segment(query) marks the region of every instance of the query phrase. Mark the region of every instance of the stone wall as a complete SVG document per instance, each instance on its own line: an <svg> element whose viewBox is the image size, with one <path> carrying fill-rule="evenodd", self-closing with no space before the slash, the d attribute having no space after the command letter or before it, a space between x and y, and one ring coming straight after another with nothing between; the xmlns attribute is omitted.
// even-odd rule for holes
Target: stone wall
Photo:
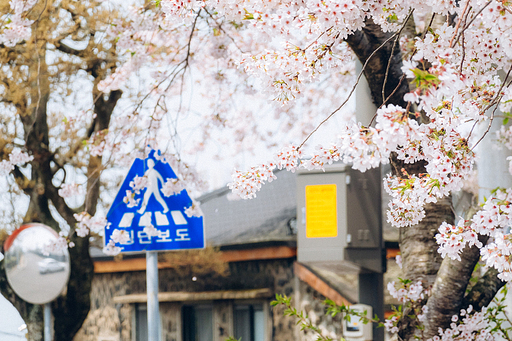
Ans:
<svg viewBox="0 0 512 341"><path fill-rule="evenodd" d="M334 340L341 340L342 332L342 317L339 315L333 318L330 314L326 314L326 307L323 302L326 298L302 281L298 281L299 291L299 303L295 305L297 309L303 311L308 317L311 322L320 329L323 336L331 338ZM314 341L318 339L318 334L310 330L300 332L298 340L303 341Z"/></svg>
<svg viewBox="0 0 512 341"><path fill-rule="evenodd" d="M220 301L216 302L215 301L213 315L214 313L214 321L213 321L215 333L214 335L217 339L213 341L222 341L234 334L233 327L233 316L232 301Z"/></svg>
<svg viewBox="0 0 512 341"><path fill-rule="evenodd" d="M81 329L74 338L75 341L119 341L124 340L131 341L133 310L133 306L126 304L114 304L113 299L115 295L125 295L131 293L134 289L127 280L128 274L123 273L117 274L98 274L94 277L91 294L91 308L88 316Z"/></svg>
<svg viewBox="0 0 512 341"><path fill-rule="evenodd" d="M114 303L114 297L146 293L146 279L144 270L135 272L96 274L93 281L93 288L91 294L91 310L79 333L75 336L74 341L135 341L135 304L124 304ZM170 269L159 269L159 292L172 292L181 291L192 292L226 290L236 290L269 288L272 293L285 294L289 296L293 295L294 290L293 259L271 260L237 262L229 264L229 273L226 277L214 273L206 274L196 274L189 272ZM264 302L270 321L267 326L269 330L268 335L275 341L294 341L296 331L295 322L292 318L284 316L282 306L272 310L269 305L272 298L268 298ZM181 302L161 302L160 306L162 323L162 339L166 341L181 341ZM223 300L211 302L213 306L214 320L215 341L223 341L233 333L232 301Z"/></svg>

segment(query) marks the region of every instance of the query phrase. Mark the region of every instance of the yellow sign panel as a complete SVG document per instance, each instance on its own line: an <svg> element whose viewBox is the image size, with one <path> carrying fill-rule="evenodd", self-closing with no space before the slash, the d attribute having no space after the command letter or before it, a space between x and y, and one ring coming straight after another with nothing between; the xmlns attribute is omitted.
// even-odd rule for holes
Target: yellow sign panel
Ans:
<svg viewBox="0 0 512 341"><path fill-rule="evenodd" d="M337 237L338 233L337 212L337 190L335 184L329 184L325 185L314 185L306 186L306 238L316 238Z"/></svg>

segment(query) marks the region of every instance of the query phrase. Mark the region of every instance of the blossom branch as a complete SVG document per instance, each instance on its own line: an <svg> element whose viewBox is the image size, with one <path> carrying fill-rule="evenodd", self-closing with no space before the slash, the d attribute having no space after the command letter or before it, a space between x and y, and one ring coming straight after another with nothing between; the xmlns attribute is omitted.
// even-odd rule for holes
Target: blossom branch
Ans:
<svg viewBox="0 0 512 341"><path fill-rule="evenodd" d="M358 84L361 77L372 57L390 41L396 37L400 35L403 29L407 23L408 18L412 15L412 10L409 15L402 25L401 29L397 32L392 35L388 38L381 44L375 49L373 51L368 57L363 65L361 70L358 75L355 83L352 87L344 102L332 112L313 129L308 135L301 143L298 147L299 150L315 132L335 114L345 106L354 92Z"/></svg>

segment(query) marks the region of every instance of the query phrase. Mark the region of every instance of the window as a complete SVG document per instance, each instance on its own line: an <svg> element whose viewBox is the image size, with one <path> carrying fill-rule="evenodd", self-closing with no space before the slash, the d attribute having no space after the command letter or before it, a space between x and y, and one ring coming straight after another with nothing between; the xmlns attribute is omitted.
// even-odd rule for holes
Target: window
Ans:
<svg viewBox="0 0 512 341"><path fill-rule="evenodd" d="M134 333L135 337L135 341L148 341L148 313L146 304L135 304L135 314L133 323L135 324L135 331ZM162 321L160 320L159 327L160 331L160 335L162 335ZM160 308L160 318L162 317L162 312Z"/></svg>
<svg viewBox="0 0 512 341"><path fill-rule="evenodd" d="M135 310L136 308L135 323L135 327L136 341L147 341L148 339L148 334L147 313L147 309L146 305L143 305L137 304Z"/></svg>
<svg viewBox="0 0 512 341"><path fill-rule="evenodd" d="M183 334L183 341L213 341L213 314L211 305L189 305L187 306L183 306L182 311L182 316L183 326L182 330Z"/></svg>
<svg viewBox="0 0 512 341"><path fill-rule="evenodd" d="M241 339L245 341L265 341L265 322L263 306L262 304L235 304L233 308L234 324L234 329L235 339Z"/></svg>

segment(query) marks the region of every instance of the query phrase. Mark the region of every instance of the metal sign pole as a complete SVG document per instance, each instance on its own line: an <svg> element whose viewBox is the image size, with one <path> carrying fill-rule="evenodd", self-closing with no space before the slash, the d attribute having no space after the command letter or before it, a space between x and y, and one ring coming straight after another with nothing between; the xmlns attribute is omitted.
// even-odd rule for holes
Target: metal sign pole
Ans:
<svg viewBox="0 0 512 341"><path fill-rule="evenodd" d="M50 303L46 303L45 305L44 303L44 341L51 341L51 305Z"/></svg>
<svg viewBox="0 0 512 341"><path fill-rule="evenodd" d="M158 295L158 274L157 251L195 249L201 249L205 247L203 216L195 216L189 217L185 212L187 207L192 207L193 201L185 190L168 196L162 190L164 183L164 179L178 179L168 162L164 161L160 152L152 150L145 159L136 158L133 163L107 214L108 225L104 228L104 246L111 246L112 236L116 231L125 231L130 239L122 243L115 243L124 252L146 252L146 262L148 337L148 341L161 341L161 334ZM141 176L145 176L149 179L146 188L137 192L134 198L136 205L127 205L124 201L126 191L133 191L131 182ZM150 234L144 230L151 225L154 230Z"/></svg>
<svg viewBox="0 0 512 341"><path fill-rule="evenodd" d="M148 340L155 341L160 340L160 320L158 296L158 271L157 252L152 252L146 251L146 268L147 290L147 307L148 329Z"/></svg>

